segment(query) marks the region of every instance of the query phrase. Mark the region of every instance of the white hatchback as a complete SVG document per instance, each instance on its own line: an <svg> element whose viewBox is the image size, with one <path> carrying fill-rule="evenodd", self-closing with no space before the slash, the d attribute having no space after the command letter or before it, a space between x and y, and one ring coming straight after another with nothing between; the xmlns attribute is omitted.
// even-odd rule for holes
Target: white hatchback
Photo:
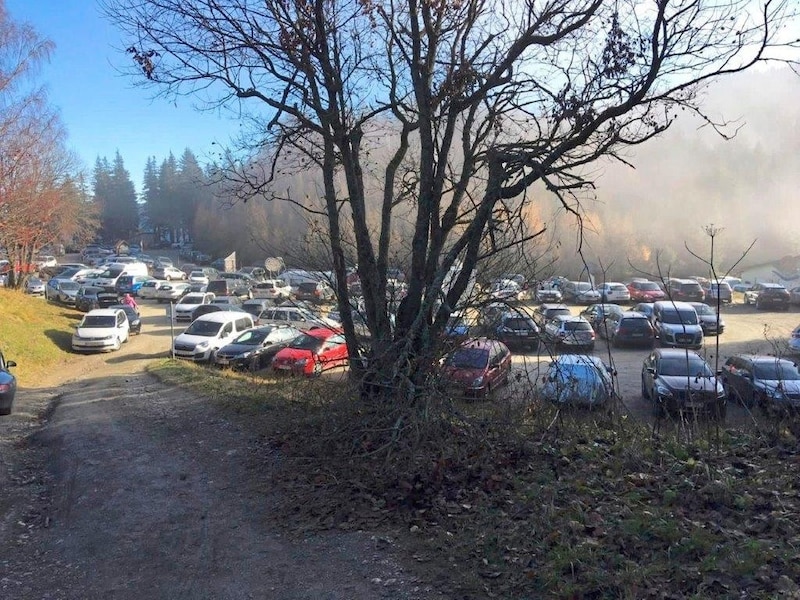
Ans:
<svg viewBox="0 0 800 600"><path fill-rule="evenodd" d="M72 351L111 351L118 350L129 338L129 322L124 310L111 308L105 309L95 309L88 312L77 326L72 338Z"/></svg>

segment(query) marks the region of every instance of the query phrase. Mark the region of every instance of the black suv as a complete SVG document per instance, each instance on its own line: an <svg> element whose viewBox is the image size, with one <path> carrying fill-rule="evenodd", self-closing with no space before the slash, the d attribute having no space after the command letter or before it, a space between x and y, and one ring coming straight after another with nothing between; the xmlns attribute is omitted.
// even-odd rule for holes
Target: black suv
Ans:
<svg viewBox="0 0 800 600"><path fill-rule="evenodd" d="M705 292L698 281L689 279L671 279L669 283L667 290L669 298L674 301L697 302L703 302L705 298Z"/></svg>
<svg viewBox="0 0 800 600"><path fill-rule="evenodd" d="M680 348L659 348L650 353L643 363L641 378L642 396L651 402L655 416L667 414L676 415L684 413L704 412L719 420L725 420L727 405L727 397L725 389L703 357L691 350Z"/></svg>
<svg viewBox="0 0 800 600"><path fill-rule="evenodd" d="M800 407L800 372L794 362L774 356L764 355L738 354L729 357L722 368L722 380L729 397L746 406L751 407L757 404L766 412L780 414L797 411Z"/></svg>
<svg viewBox="0 0 800 600"><path fill-rule="evenodd" d="M492 330L492 336L501 341L509 347L514 348L527 349L533 351L538 350L540 338L540 331L533 319L526 315L518 312L509 311L501 314L497 320Z"/></svg>
<svg viewBox="0 0 800 600"><path fill-rule="evenodd" d="M775 309L788 311L790 306L790 293L783 285L775 283L757 283L749 291L745 292L745 304L755 304L756 309L760 310L767 309Z"/></svg>

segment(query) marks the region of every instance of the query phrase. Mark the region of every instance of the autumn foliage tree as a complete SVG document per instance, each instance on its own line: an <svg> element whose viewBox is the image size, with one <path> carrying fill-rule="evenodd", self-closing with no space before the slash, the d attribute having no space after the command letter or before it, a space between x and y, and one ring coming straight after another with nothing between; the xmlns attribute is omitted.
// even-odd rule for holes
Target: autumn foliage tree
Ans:
<svg viewBox="0 0 800 600"><path fill-rule="evenodd" d="M745 70L761 61L791 57L797 24L794 3L787 0L708 2L704 0L542 1L466 0L433 2L426 0L105 0L105 10L127 36L125 42L141 80L167 95L191 94L212 106L233 105L251 115L252 135L245 146L250 154L228 154L228 179L239 184L242 199L261 198L299 202L293 191L273 185L279 173L317 171L321 182L318 204L307 208L325 213L345 332L352 351L356 345L345 281L345 237L353 238L378 375L394 383L404 399L414 403L425 383L446 321L469 286L472 271L494 253L541 233L518 227L537 185L558 196L566 210L581 217L580 198L592 190L592 163L601 157L623 160L622 150L660 135L684 110L700 116L723 133L725 127L702 113L702 87L713 78ZM407 294L392 328L386 298L390 239L398 211L406 211L413 226ZM367 198L378 199L378 226L370 226ZM378 148L386 158L376 162Z"/></svg>
<svg viewBox="0 0 800 600"><path fill-rule="evenodd" d="M46 94L32 82L37 68L48 57L53 44L42 39L29 26L13 22L0 3L0 243L13 267L9 273L8 285L15 288L21 284L20 274L30 271L36 252L45 245L78 236L94 227L93 208L87 201L76 173L75 160L64 148L65 133L56 112L48 105Z"/></svg>

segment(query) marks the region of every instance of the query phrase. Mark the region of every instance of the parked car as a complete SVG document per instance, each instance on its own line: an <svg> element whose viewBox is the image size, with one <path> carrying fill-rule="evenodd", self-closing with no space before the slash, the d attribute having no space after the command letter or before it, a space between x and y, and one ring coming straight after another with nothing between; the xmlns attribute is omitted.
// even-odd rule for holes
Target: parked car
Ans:
<svg viewBox="0 0 800 600"><path fill-rule="evenodd" d="M532 318L520 311L506 311L501 314L492 327L489 337L497 339L510 348L517 348L521 350L537 351L540 343L540 330Z"/></svg>
<svg viewBox="0 0 800 600"><path fill-rule="evenodd" d="M563 299L562 292L557 287L553 287L543 283L536 289L535 297L537 301L541 303L561 303Z"/></svg>
<svg viewBox="0 0 800 600"><path fill-rule="evenodd" d="M279 279L269 279L255 283L251 289L252 298L263 298L273 300L277 300L288 299L292 297L292 289L289 284Z"/></svg>
<svg viewBox="0 0 800 600"><path fill-rule="evenodd" d="M237 296L241 298L251 298L252 294L251 289L246 280L242 279L221 277L218 279L210 279L207 285L207 291L212 292L219 297L224 296Z"/></svg>
<svg viewBox="0 0 800 600"><path fill-rule="evenodd" d="M650 302L641 302L633 306L632 311L641 313L648 317L652 322L652 315L653 311L654 303Z"/></svg>
<svg viewBox="0 0 800 600"><path fill-rule="evenodd" d="M298 330L288 325L271 325L267 326L257 326L243 332L229 344L222 347L215 353L214 362L220 366L229 366L235 369L257 371L270 366L273 358L278 352L286 347L302 333Z"/></svg>
<svg viewBox="0 0 800 600"><path fill-rule="evenodd" d="M800 354L800 325L797 325L792 332L788 341L788 345L789 351L796 355Z"/></svg>
<svg viewBox="0 0 800 600"><path fill-rule="evenodd" d="M16 362L12 360L6 360L1 350L0 352L0 415L7 415L11 413L15 397L17 386L17 382L15 376L8 370L16 366Z"/></svg>
<svg viewBox="0 0 800 600"><path fill-rule="evenodd" d="M112 306L120 304L120 298L116 291L106 289L101 287L102 291L97 292L96 296L97 298L97 308L108 308Z"/></svg>
<svg viewBox="0 0 800 600"><path fill-rule="evenodd" d="M157 289L161 284L166 283L166 281L153 278L143 282L137 293L137 297L140 299L157 299Z"/></svg>
<svg viewBox="0 0 800 600"><path fill-rule="evenodd" d="M45 298L50 301L68 305L75 305L77 293L81 286L79 283L69 280L50 280L54 282L54 285L50 285L50 281L45 287Z"/></svg>
<svg viewBox="0 0 800 600"><path fill-rule="evenodd" d="M727 410L727 397L723 384L702 356L691 350L683 348L658 348L651 352L643 361L642 374L642 396L651 403L655 416L672 415L677 416L686 413L703 412L719 420L724 420Z"/></svg>
<svg viewBox="0 0 800 600"><path fill-rule="evenodd" d="M449 338L454 339L464 339L469 335L471 327L467 319L466 314L462 311L454 311L450 316L445 326L444 334Z"/></svg>
<svg viewBox="0 0 800 600"><path fill-rule="evenodd" d="M44 296L45 290L46 285L44 281L38 277L32 276L27 279L24 288L24 293L31 295L38 296Z"/></svg>
<svg viewBox="0 0 800 600"><path fill-rule="evenodd" d="M175 337L173 341L173 353L175 357L187 359L197 362L206 362L213 361L215 352L220 348L230 343L244 331L252 328L254 324L251 315L244 312L234 311L217 311L197 317L187 328L184 332Z"/></svg>
<svg viewBox="0 0 800 600"><path fill-rule="evenodd" d="M187 282L165 282L158 286L155 293L156 299L159 303L168 302L174 302L180 299L184 295L189 292L190 284Z"/></svg>
<svg viewBox="0 0 800 600"><path fill-rule="evenodd" d="M332 287L322 280L317 282L303 282L298 285L295 294L296 299L306 301L317 303L326 303L332 301L335 297L335 293Z"/></svg>
<svg viewBox="0 0 800 600"><path fill-rule="evenodd" d="M120 309L124 311L128 319L129 327L129 333L132 335L140 335L142 323L139 311L131 306L126 304L118 304L108 307L111 309Z"/></svg>
<svg viewBox="0 0 800 600"><path fill-rule="evenodd" d="M649 318L643 313L632 311L626 311L611 317L607 320L605 330L607 338L613 347L633 346L652 348L655 341L655 333Z"/></svg>
<svg viewBox="0 0 800 600"><path fill-rule="evenodd" d="M86 313L73 334L71 344L73 351L79 352L100 351L110 351L119 350L122 344L129 340L129 323L125 310L114 308L98 308Z"/></svg>
<svg viewBox="0 0 800 600"><path fill-rule="evenodd" d="M208 275L202 270L194 270L189 273L188 280L191 283L201 283L207 285L209 281Z"/></svg>
<svg viewBox="0 0 800 600"><path fill-rule="evenodd" d="M732 301L732 289L728 281L723 280L715 281L709 280L703 285L704 297L704 302L710 305L723 304L730 304Z"/></svg>
<svg viewBox="0 0 800 600"><path fill-rule="evenodd" d="M575 304L583 304L587 305L601 302L601 293L589 282L567 281L561 289L563 296L564 302L571 302Z"/></svg>
<svg viewBox="0 0 800 600"><path fill-rule="evenodd" d="M210 304L215 298L213 293L205 292L206 293L199 292L195 293L189 292L183 296L174 304L172 315L175 321L191 321L194 310L199 306L205 304Z"/></svg>
<svg viewBox="0 0 800 600"><path fill-rule="evenodd" d="M795 305L800 305L800 286L796 286L789 290L790 296L790 301L789 299L790 304Z"/></svg>
<svg viewBox="0 0 800 600"><path fill-rule="evenodd" d="M338 329L338 324L334 321L319 316L303 308L296 306L289 306L281 305L263 311L260 319L262 324L284 324L291 325L302 331L307 331L316 328Z"/></svg>
<svg viewBox="0 0 800 600"><path fill-rule="evenodd" d="M540 330L544 329L545 324L557 315L564 315L569 316L572 314L570 309L567 305L559 303L555 304L546 303L539 306L534 310L533 317Z"/></svg>
<svg viewBox="0 0 800 600"><path fill-rule="evenodd" d="M796 363L787 359L769 355L737 354L727 358L722 368L722 381L730 400L748 407L758 406L768 414L785 414L797 412L800 407L800 373Z"/></svg>
<svg viewBox="0 0 800 600"><path fill-rule="evenodd" d="M498 301L510 303L519 300L522 289L517 282L510 279L501 279L493 281L489 289L489 296L492 301Z"/></svg>
<svg viewBox="0 0 800 600"><path fill-rule="evenodd" d="M605 282L598 287L601 297L600 302L605 303L626 303L632 300L627 286L619 282Z"/></svg>
<svg viewBox="0 0 800 600"><path fill-rule="evenodd" d="M284 348L275 354L272 361L272 367L276 372L296 375L315 376L319 375L324 371L339 366L346 366L348 362L348 352L346 342L343 334L336 330L321 328L309 330L300 334Z"/></svg>
<svg viewBox="0 0 800 600"><path fill-rule="evenodd" d="M100 308L98 297L98 294L105 292L105 289L100 287L85 285L81 285L76 295L75 308L83 312L87 312L96 308Z"/></svg>
<svg viewBox="0 0 800 600"><path fill-rule="evenodd" d="M542 385L538 391L542 399L561 406L567 405L594 408L605 406L613 398L614 390L612 375L612 369L598 357L584 354L567 354L556 357L549 365L546 373L542 378Z"/></svg>
<svg viewBox="0 0 800 600"><path fill-rule="evenodd" d="M488 397L495 389L509 382L512 360L511 352L503 342L486 338L473 338L464 342L445 357L443 361L440 375L442 385L459 396L474 397Z"/></svg>
<svg viewBox="0 0 800 600"><path fill-rule="evenodd" d="M158 265L153 270L153 276L158 279L169 281L175 280L184 281L188 279L187 273L171 265Z"/></svg>
<svg viewBox="0 0 800 600"><path fill-rule="evenodd" d="M651 319L655 334L662 346L667 347L681 347L697 349L702 348L703 338L703 332L696 311L689 303L665 300L655 302Z"/></svg>
<svg viewBox="0 0 800 600"><path fill-rule="evenodd" d="M127 293L129 293L134 296L138 296L139 292L144 284L149 281L154 280L154 278L148 275L123 275L117 279L115 287L116 292L121 296Z"/></svg>
<svg viewBox="0 0 800 600"><path fill-rule="evenodd" d="M675 278L668 281L667 292L668 298L674 301L689 302L703 302L705 297L705 293L699 282L693 279L679 279Z"/></svg>
<svg viewBox="0 0 800 600"><path fill-rule="evenodd" d="M689 304L694 308L697 314L704 336L715 335L720 335L724 332L725 324L724 320L714 307L705 303L699 302L690 302Z"/></svg>
<svg viewBox="0 0 800 600"><path fill-rule="evenodd" d="M612 316L621 314L624 310L620 305L611 303L600 303L590 305L579 314L588 321L589 321L593 329L603 337L607 336L600 330L605 329L603 325L606 319Z"/></svg>
<svg viewBox="0 0 800 600"><path fill-rule="evenodd" d="M791 296L783 285L775 283L755 283L752 288L744 293L744 303L748 305L755 305L756 309L761 310L769 309L784 310L789 310Z"/></svg>
<svg viewBox="0 0 800 600"><path fill-rule="evenodd" d="M579 316L557 315L545 324L544 335L547 342L558 349L582 350L588 352L594 350L596 335L589 321Z"/></svg>
<svg viewBox="0 0 800 600"><path fill-rule="evenodd" d="M627 286L630 293L630 298L632 302L646 302L648 303L663 300L666 296L665 292L656 282L643 279L638 279L630 282Z"/></svg>
<svg viewBox="0 0 800 600"><path fill-rule="evenodd" d="M241 303L242 309L251 314L254 318L256 325L260 325L258 318L261 314L261 313L267 309L275 306L274 302L266 299L248 299Z"/></svg>

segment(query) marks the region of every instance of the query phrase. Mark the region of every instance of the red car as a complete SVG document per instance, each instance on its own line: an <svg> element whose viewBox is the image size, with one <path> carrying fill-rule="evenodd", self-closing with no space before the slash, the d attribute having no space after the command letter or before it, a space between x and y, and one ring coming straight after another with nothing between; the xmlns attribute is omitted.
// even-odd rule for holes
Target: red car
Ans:
<svg viewBox="0 0 800 600"><path fill-rule="evenodd" d="M442 376L446 385L463 395L473 397L486 397L499 386L508 383L512 364L511 352L505 344L499 341L486 338L472 338L463 343L446 357L443 364Z"/></svg>
<svg viewBox="0 0 800 600"><path fill-rule="evenodd" d="M299 375L312 376L321 374L324 370L348 364L348 352L344 336L341 332L324 328L315 328L307 331L298 337L294 341L275 355L272 361L272 367L274 371Z"/></svg>
<svg viewBox="0 0 800 600"><path fill-rule="evenodd" d="M662 288L655 281L641 280L634 280L627 285L630 295L630 299L632 303L643 302L654 302L658 300L662 300L666 298L666 294Z"/></svg>

